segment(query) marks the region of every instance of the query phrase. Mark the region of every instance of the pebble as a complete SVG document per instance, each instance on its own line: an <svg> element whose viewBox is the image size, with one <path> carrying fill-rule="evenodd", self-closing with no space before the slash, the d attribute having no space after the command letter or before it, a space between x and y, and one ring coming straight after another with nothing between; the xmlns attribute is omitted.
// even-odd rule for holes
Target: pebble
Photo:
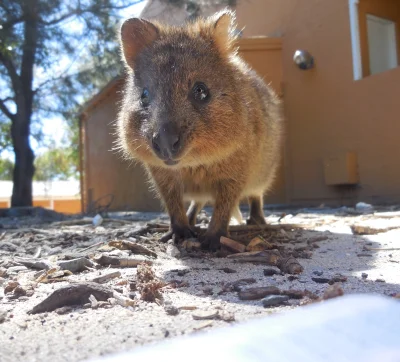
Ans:
<svg viewBox="0 0 400 362"><path fill-rule="evenodd" d="M4 322L6 318L7 312L5 311L0 311L0 324Z"/></svg>
<svg viewBox="0 0 400 362"><path fill-rule="evenodd" d="M2 267L0 267L0 277L7 276L7 269L6 269Z"/></svg>
<svg viewBox="0 0 400 362"><path fill-rule="evenodd" d="M313 274L317 276L322 276L323 275L323 271L321 270L315 270L314 269Z"/></svg>
<svg viewBox="0 0 400 362"><path fill-rule="evenodd" d="M180 269L182 270L178 270L177 275L179 276L183 276L190 272L190 269Z"/></svg>
<svg viewBox="0 0 400 362"><path fill-rule="evenodd" d="M237 271L233 269L226 267L224 268L221 269L221 270L226 273L236 273Z"/></svg>
<svg viewBox="0 0 400 362"><path fill-rule="evenodd" d="M282 305L287 303L286 302L289 300L289 296L283 295L271 295L267 297L263 299L262 298L262 303L264 307L264 308Z"/></svg>
<svg viewBox="0 0 400 362"><path fill-rule="evenodd" d="M368 278L368 274L366 273L362 273L361 275L363 279L367 279Z"/></svg>
<svg viewBox="0 0 400 362"><path fill-rule="evenodd" d="M313 277L311 278L314 282L323 284L325 283L329 283L330 279L329 278L317 277Z"/></svg>
<svg viewBox="0 0 400 362"><path fill-rule="evenodd" d="M169 244L167 247L166 252L169 256L177 258L181 254L179 250L175 245Z"/></svg>
<svg viewBox="0 0 400 362"><path fill-rule="evenodd" d="M381 278L379 278L375 280L375 282L379 282L383 283L387 282L383 279Z"/></svg>
<svg viewBox="0 0 400 362"><path fill-rule="evenodd" d="M22 271L26 271L29 269L25 266L12 266L14 267L10 267L7 269L7 273L10 275L11 274L17 274L17 273Z"/></svg>
<svg viewBox="0 0 400 362"><path fill-rule="evenodd" d="M197 311L196 313L192 314L193 319L196 320L204 320L215 319L219 317L219 312L217 311Z"/></svg>
<svg viewBox="0 0 400 362"><path fill-rule="evenodd" d="M263 270L264 276L272 276L278 274L280 274L280 271L278 271L272 268L268 268Z"/></svg>
<svg viewBox="0 0 400 362"><path fill-rule="evenodd" d="M180 312L178 308L172 305L168 305L164 307L165 312L169 315L170 315L174 316L179 314L179 312Z"/></svg>

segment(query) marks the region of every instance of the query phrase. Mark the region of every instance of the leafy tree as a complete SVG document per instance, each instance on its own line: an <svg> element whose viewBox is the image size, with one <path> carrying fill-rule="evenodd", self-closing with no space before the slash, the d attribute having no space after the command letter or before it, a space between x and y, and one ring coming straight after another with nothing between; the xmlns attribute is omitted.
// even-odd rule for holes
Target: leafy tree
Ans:
<svg viewBox="0 0 400 362"><path fill-rule="evenodd" d="M36 157L35 162L35 167L36 171L34 176L34 180L40 181L59 180L67 180L73 178L77 178L77 169L74 164L73 153L73 147L55 147L53 146L42 154Z"/></svg>
<svg viewBox="0 0 400 362"><path fill-rule="evenodd" d="M30 136L33 132L40 138L40 120L58 113L71 120L72 113L80 104L120 71L118 57L118 44L115 38L117 24L120 19L121 10L141 1L113 0L0 0L0 147L6 147L10 138L15 155L15 166L13 172L13 183L12 206L32 206L32 179L35 171L34 156L30 143Z"/></svg>
<svg viewBox="0 0 400 362"><path fill-rule="evenodd" d="M8 159L4 158L5 159L0 159L0 180L4 180L11 181L12 179L12 175L13 171L14 163Z"/></svg>

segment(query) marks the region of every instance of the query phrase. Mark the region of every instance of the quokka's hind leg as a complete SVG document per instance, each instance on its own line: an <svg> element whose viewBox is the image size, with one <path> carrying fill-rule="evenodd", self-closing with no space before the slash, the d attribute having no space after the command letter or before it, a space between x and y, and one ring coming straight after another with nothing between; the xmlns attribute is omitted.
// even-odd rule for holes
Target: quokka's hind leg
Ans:
<svg viewBox="0 0 400 362"><path fill-rule="evenodd" d="M187 216L189 221L189 225L194 226L195 226L198 213L200 212L203 207L204 207L205 203L200 202L192 201L189 207L187 212Z"/></svg>
<svg viewBox="0 0 400 362"><path fill-rule="evenodd" d="M243 219L241 211L239 207L239 205L237 205L233 211L232 213L232 217L240 224L244 223L243 222Z"/></svg>
<svg viewBox="0 0 400 362"><path fill-rule="evenodd" d="M246 223L249 225L265 225L266 223L263 210L263 201L262 196L252 196L248 198L249 202L250 210L250 216Z"/></svg>

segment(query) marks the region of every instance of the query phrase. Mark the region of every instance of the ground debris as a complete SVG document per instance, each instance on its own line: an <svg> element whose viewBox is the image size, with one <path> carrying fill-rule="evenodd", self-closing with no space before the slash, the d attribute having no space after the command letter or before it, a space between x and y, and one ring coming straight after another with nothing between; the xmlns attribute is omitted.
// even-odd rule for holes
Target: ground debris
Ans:
<svg viewBox="0 0 400 362"><path fill-rule="evenodd" d="M277 266L283 273L296 274L300 274L303 270L303 268L299 262L293 257L287 257L289 258L284 258L280 259Z"/></svg>
<svg viewBox="0 0 400 362"><path fill-rule="evenodd" d="M400 229L400 218L389 219L381 220L377 219L373 220L368 220L351 225L350 227L354 235L372 235L386 232L390 230L396 229Z"/></svg>
<svg viewBox="0 0 400 362"><path fill-rule="evenodd" d="M144 264L139 264L137 268L137 281L136 286L141 295L141 299L146 301L153 302L162 298L161 291L160 291L165 285L165 283L161 281L157 278L153 270L150 265Z"/></svg>
<svg viewBox="0 0 400 362"><path fill-rule="evenodd" d="M211 321L208 321L204 322L197 326L193 327L193 330L197 331L209 327L213 325L213 322Z"/></svg>
<svg viewBox="0 0 400 362"><path fill-rule="evenodd" d="M166 252L169 256L176 258L180 256L181 252L179 250L175 245L171 244L170 243L167 247Z"/></svg>
<svg viewBox="0 0 400 362"><path fill-rule="evenodd" d="M219 269L220 270L228 274L235 273L236 273L238 272L234 269L226 267Z"/></svg>
<svg viewBox="0 0 400 362"><path fill-rule="evenodd" d="M200 250L201 248L201 244L197 239L189 238L191 239L187 239L183 242L182 247L188 251L196 250Z"/></svg>
<svg viewBox="0 0 400 362"><path fill-rule="evenodd" d="M246 250L246 246L232 239L222 236L220 238L220 243L229 250L235 253L242 253Z"/></svg>
<svg viewBox="0 0 400 362"><path fill-rule="evenodd" d="M282 273L278 270L272 268L268 268L263 270L263 274L266 276L272 276L277 274L281 274Z"/></svg>
<svg viewBox="0 0 400 362"><path fill-rule="evenodd" d="M260 236L256 236L258 237L253 238L250 242L246 247L246 251L252 252L253 251L259 251L268 250L276 248L276 245L274 245L270 243L265 240Z"/></svg>
<svg viewBox="0 0 400 362"><path fill-rule="evenodd" d="M235 321L235 315L232 313L228 312L221 310L223 311L198 311L192 314L192 318L195 320L222 320L226 322L230 322Z"/></svg>
<svg viewBox="0 0 400 362"><path fill-rule="evenodd" d="M239 291L238 295L240 300L254 300L261 299L269 295L274 295L279 294L281 293L280 289L274 286L269 286L265 287L260 287L250 288Z"/></svg>
<svg viewBox="0 0 400 362"><path fill-rule="evenodd" d="M277 250L270 250L272 251L250 252L245 252L237 254L229 255L226 257L241 263L252 262L250 263L263 264L277 266L281 257L281 253Z"/></svg>
<svg viewBox="0 0 400 362"><path fill-rule="evenodd" d="M49 283L65 281L68 276L72 275L72 272L68 270L60 270L57 268L53 268L47 271L43 271L40 275L37 276L36 282L41 283Z"/></svg>
<svg viewBox="0 0 400 362"><path fill-rule="evenodd" d="M8 276L7 275L7 269L2 267L0 267L0 277Z"/></svg>
<svg viewBox="0 0 400 362"><path fill-rule="evenodd" d="M281 305L286 304L289 299L289 296L285 295L270 295L262 299L262 303L264 307L264 308L273 307Z"/></svg>
<svg viewBox="0 0 400 362"><path fill-rule="evenodd" d="M62 270L68 270L73 273L77 273L81 272L85 270L89 267L93 268L94 266L93 262L86 258L82 257L78 258L64 261L58 261L57 264L60 268Z"/></svg>
<svg viewBox="0 0 400 362"><path fill-rule="evenodd" d="M175 316L179 314L180 310L180 309L172 305L165 305L164 308L165 312L169 315Z"/></svg>
<svg viewBox="0 0 400 362"><path fill-rule="evenodd" d="M98 277L93 278L92 281L93 282L101 284L106 282L112 279L116 278L121 277L121 272L117 271L102 275Z"/></svg>
<svg viewBox="0 0 400 362"><path fill-rule="evenodd" d="M96 256L92 259L99 264L104 266L123 267L136 267L140 264L144 263L149 264L153 263L145 257L140 255L136 255L135 257L129 258L124 257L110 256L105 254L101 254L103 255Z"/></svg>
<svg viewBox="0 0 400 362"><path fill-rule="evenodd" d="M293 257L282 257L281 253L278 250L275 249L271 250L266 250L258 252L246 252L238 254L228 255L227 258L234 260L241 263L248 262L259 264L263 264L273 266L277 266L282 272L292 274L298 274L302 272L303 268L297 260Z"/></svg>
<svg viewBox="0 0 400 362"><path fill-rule="evenodd" d="M197 312L192 314L192 318L195 320L201 320L218 319L219 317L219 312L217 311L197 311Z"/></svg>
<svg viewBox="0 0 400 362"><path fill-rule="evenodd" d="M133 299L126 297L119 293L115 291L113 291L113 296L112 298L117 302L115 303L124 307L127 307L135 305L136 303Z"/></svg>
<svg viewBox="0 0 400 362"><path fill-rule="evenodd" d="M238 292L242 290L245 286L256 283L256 279L252 278L243 278L245 279L240 279L234 282L230 282L223 285L222 290L219 294L222 294L228 292L234 292L232 291Z"/></svg>
<svg viewBox="0 0 400 362"><path fill-rule="evenodd" d="M32 269L43 270L48 270L55 266L52 263L47 260L41 259L41 260L26 258L18 257L14 257L14 261L27 267Z"/></svg>
<svg viewBox="0 0 400 362"><path fill-rule="evenodd" d="M156 253L141 245L127 240L115 240L108 242L109 247L114 247L121 250L129 250L134 254L140 254L147 255L152 257L157 258L157 254Z"/></svg>
<svg viewBox="0 0 400 362"><path fill-rule="evenodd" d="M342 288L340 283L336 283L334 284L329 286L325 291L322 298L324 300L331 299L336 297L343 296L344 292Z"/></svg>
<svg viewBox="0 0 400 362"><path fill-rule="evenodd" d="M331 281L330 280L329 278L319 277L313 277L311 278L314 282L323 284L327 284Z"/></svg>
<svg viewBox="0 0 400 362"><path fill-rule="evenodd" d="M291 299L301 299L304 297L309 296L309 292L305 290L303 291L290 289L288 290L280 292L282 293L280 294L288 296Z"/></svg>
<svg viewBox="0 0 400 362"><path fill-rule="evenodd" d="M87 282L83 283L74 283L58 289L27 313L30 314L34 314L46 312L50 312L62 307L72 305L82 305L89 302L90 295L92 295L99 301L106 301L113 296L113 292L110 288L91 282Z"/></svg>

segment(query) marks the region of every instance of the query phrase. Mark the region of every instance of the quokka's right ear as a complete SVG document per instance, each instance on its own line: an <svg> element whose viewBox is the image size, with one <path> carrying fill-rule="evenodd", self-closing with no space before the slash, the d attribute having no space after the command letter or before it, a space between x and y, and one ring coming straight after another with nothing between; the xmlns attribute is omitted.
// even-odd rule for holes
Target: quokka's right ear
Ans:
<svg viewBox="0 0 400 362"><path fill-rule="evenodd" d="M120 32L120 42L122 50L123 59L127 65L133 69L135 59L140 52L147 46L157 39L159 35L159 31L157 27L150 22L143 19L137 18L131 18L124 21L121 27Z"/></svg>

